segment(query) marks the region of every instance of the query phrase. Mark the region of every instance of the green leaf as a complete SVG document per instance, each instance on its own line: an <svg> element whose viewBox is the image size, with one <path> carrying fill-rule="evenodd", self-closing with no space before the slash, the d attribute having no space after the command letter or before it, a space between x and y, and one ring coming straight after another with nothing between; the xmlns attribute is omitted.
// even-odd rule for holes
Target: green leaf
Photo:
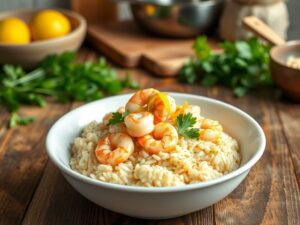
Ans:
<svg viewBox="0 0 300 225"><path fill-rule="evenodd" d="M11 113L11 116L9 122L9 128L12 128L18 125L27 125L33 122L34 121L34 117L23 117L19 116L15 111Z"/></svg>
<svg viewBox="0 0 300 225"><path fill-rule="evenodd" d="M112 114L112 118L109 120L108 125L114 125L119 123L123 123L125 118L129 113L128 111L125 111L123 114L118 112L113 112Z"/></svg>
<svg viewBox="0 0 300 225"><path fill-rule="evenodd" d="M9 122L9 127L11 128L15 127L18 123L19 118L16 112L15 112L11 113L11 114Z"/></svg>
<svg viewBox="0 0 300 225"><path fill-rule="evenodd" d="M211 49L207 41L207 38L204 36L200 36L198 37L197 37L193 45L193 49L195 50L195 53L198 59L203 60L208 59L211 53Z"/></svg>
<svg viewBox="0 0 300 225"><path fill-rule="evenodd" d="M198 139L199 137L199 129L197 128L189 128L191 129L187 129L183 134L184 138L189 139Z"/></svg>
<svg viewBox="0 0 300 225"><path fill-rule="evenodd" d="M208 74L206 74L203 78L201 84L206 87L212 86L212 85L216 84L218 80L216 76Z"/></svg>
<svg viewBox="0 0 300 225"><path fill-rule="evenodd" d="M203 67L201 69L206 73L211 73L214 69L212 63L209 61L203 61L201 66Z"/></svg>
<svg viewBox="0 0 300 225"><path fill-rule="evenodd" d="M242 97L245 96L248 91L248 89L244 87L240 86L233 89L235 90L233 90L234 94L238 97Z"/></svg>
<svg viewBox="0 0 300 225"><path fill-rule="evenodd" d="M20 117L18 123L18 124L23 125L27 125L33 122L35 119L34 117Z"/></svg>
<svg viewBox="0 0 300 225"><path fill-rule="evenodd" d="M192 113L189 113L185 114L180 114L176 119L176 123L178 134L183 136L183 137L191 139L195 139L199 137L199 129L197 128L190 128L197 122L197 118L195 117L193 117Z"/></svg>
<svg viewBox="0 0 300 225"><path fill-rule="evenodd" d="M239 57L242 58L247 59L251 59L252 57L251 51L250 47L248 43L244 41L237 41L235 44L236 49Z"/></svg>
<svg viewBox="0 0 300 225"><path fill-rule="evenodd" d="M234 62L236 65L237 66L243 68L247 68L248 67L248 63L244 60L241 58L236 58L235 57Z"/></svg>
<svg viewBox="0 0 300 225"><path fill-rule="evenodd" d="M130 76L130 73L128 72L126 72L126 76L125 77L122 81L122 87L126 88L127 87L133 89L139 89L139 87L138 83L132 80Z"/></svg>
<svg viewBox="0 0 300 225"><path fill-rule="evenodd" d="M183 67L180 72L178 78L179 81L184 82L191 84L195 83L198 77L197 75L195 66L193 60L189 60Z"/></svg>

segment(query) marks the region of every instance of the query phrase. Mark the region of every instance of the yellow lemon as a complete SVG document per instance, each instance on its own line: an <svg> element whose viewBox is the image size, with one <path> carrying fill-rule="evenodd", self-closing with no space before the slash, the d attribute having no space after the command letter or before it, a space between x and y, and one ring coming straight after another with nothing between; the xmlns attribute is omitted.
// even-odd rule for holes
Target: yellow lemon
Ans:
<svg viewBox="0 0 300 225"><path fill-rule="evenodd" d="M33 38L33 40L41 40L54 38L63 36L67 34L71 31L71 26L70 22L66 16L59 12L54 10L44 10L37 13L32 20L30 24L31 29Z"/></svg>
<svg viewBox="0 0 300 225"><path fill-rule="evenodd" d="M154 14L156 11L156 7L154 5L148 4L145 6L146 14L149 16L155 15Z"/></svg>
<svg viewBox="0 0 300 225"><path fill-rule="evenodd" d="M21 20L17 18L11 17L12 18L7 18L0 21L0 41L1 43L10 44L26 44L30 42L30 31L26 23Z"/></svg>

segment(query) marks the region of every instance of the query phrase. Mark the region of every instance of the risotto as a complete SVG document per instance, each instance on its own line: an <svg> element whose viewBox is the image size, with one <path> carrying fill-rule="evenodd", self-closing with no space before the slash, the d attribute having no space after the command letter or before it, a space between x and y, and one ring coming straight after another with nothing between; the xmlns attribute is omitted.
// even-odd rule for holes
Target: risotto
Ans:
<svg viewBox="0 0 300 225"><path fill-rule="evenodd" d="M298 57L290 56L289 58L288 56L287 62L287 66L288 66L295 69L300 69L300 57Z"/></svg>
<svg viewBox="0 0 300 225"><path fill-rule="evenodd" d="M174 100L169 96L154 89L146 89L137 92L124 107L113 113L108 113L100 123L93 121L84 128L80 136L74 139L71 149L70 165L72 169L82 174L101 181L119 184L152 187L179 186L214 179L230 172L238 168L241 158L237 141L224 132L222 126L216 121L201 117L199 106L192 106L187 103L181 106L176 105Z"/></svg>

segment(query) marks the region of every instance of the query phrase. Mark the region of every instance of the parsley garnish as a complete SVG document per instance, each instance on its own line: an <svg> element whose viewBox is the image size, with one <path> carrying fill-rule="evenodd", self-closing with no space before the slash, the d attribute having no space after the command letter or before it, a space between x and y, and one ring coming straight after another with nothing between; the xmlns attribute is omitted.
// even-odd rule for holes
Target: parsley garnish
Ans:
<svg viewBox="0 0 300 225"><path fill-rule="evenodd" d="M112 118L109 120L108 125L114 125L119 123L123 123L125 118L129 113L128 111L125 111L123 114L118 112L113 112L112 114Z"/></svg>
<svg viewBox="0 0 300 225"><path fill-rule="evenodd" d="M189 113L185 114L181 114L177 117L176 122L177 127L178 131L178 134L183 136L184 138L191 139L195 139L199 137L199 129L197 128L191 128L196 122L197 121L196 117L193 117L192 113Z"/></svg>

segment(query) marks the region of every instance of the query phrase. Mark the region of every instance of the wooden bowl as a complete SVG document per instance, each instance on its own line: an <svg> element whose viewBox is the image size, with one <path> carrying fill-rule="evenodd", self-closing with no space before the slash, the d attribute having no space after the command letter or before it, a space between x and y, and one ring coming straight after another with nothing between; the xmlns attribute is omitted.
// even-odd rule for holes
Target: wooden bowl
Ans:
<svg viewBox="0 0 300 225"><path fill-rule="evenodd" d="M69 10L64 10L58 9L62 13L69 19L71 24L72 30L68 35L61 37L46 40L36 41L32 42L28 44L19 44L15 45L9 44L0 44L0 64L17 64L22 66L26 68L31 68L35 66L43 59L49 54L60 53L66 51L75 51L79 48L83 41L86 33L86 27L87 27L85 19L80 15L76 13ZM16 17L21 19L27 23L29 23L32 18L37 12L41 11L41 9L26 9L22 10L17 10L1 12L0 15L0 20L9 17Z"/></svg>
<svg viewBox="0 0 300 225"><path fill-rule="evenodd" d="M283 45L276 46L272 48L270 52L271 60L271 69L272 75L276 84L280 87L285 95L297 101L300 101L300 70L292 68L287 65L287 61L288 57L292 56L296 57L300 57L300 41L290 41Z"/></svg>

